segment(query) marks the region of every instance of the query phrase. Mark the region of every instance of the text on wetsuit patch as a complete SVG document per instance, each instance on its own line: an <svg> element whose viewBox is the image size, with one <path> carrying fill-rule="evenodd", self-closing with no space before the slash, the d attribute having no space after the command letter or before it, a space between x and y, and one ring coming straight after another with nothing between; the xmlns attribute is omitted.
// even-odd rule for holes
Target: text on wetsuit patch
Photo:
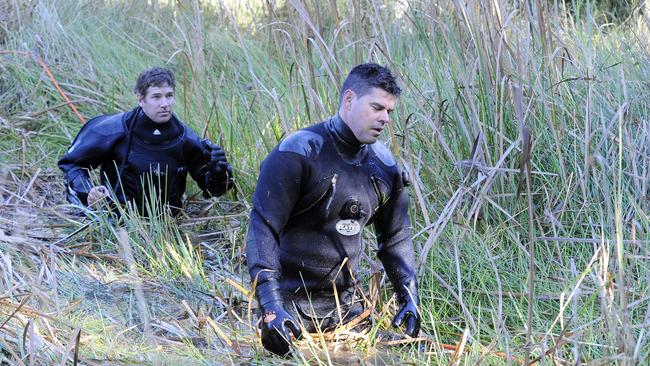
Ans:
<svg viewBox="0 0 650 366"><path fill-rule="evenodd" d="M341 220L336 223L336 230L341 234L347 236L352 236L357 234L360 232L361 226L358 221L352 220Z"/></svg>

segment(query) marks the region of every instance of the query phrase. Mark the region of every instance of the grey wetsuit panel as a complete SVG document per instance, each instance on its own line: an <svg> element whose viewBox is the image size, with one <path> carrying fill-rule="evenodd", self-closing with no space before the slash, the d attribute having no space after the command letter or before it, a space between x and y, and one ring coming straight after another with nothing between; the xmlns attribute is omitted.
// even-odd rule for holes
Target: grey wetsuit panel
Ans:
<svg viewBox="0 0 650 366"><path fill-rule="evenodd" d="M320 135L310 131L300 130L289 136L281 142L278 148L280 152L293 152L308 158L315 158L319 154L323 144L323 137Z"/></svg>
<svg viewBox="0 0 650 366"><path fill-rule="evenodd" d="M393 167L396 163L391 152L381 141L377 141L371 145L370 145L376 155L381 161L384 164L388 167Z"/></svg>

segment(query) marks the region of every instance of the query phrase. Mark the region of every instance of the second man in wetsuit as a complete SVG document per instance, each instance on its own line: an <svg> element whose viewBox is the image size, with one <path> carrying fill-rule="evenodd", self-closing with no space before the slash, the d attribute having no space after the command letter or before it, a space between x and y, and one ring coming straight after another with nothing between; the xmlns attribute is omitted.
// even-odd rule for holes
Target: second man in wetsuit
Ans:
<svg viewBox="0 0 650 366"><path fill-rule="evenodd" d="M67 197L70 202L82 206L92 206L109 195L111 189L121 204L132 200L141 213L148 214L149 208L161 204L171 206L173 212L178 212L181 206L181 199L186 187L186 178L189 173L203 191L204 196L220 196L233 186L233 171L222 149L209 141L200 139L195 132L176 117L172 112L175 96L175 80L170 69L155 67L141 72L136 83L135 91L139 106L128 112L95 117L84 125L67 151L57 164L64 173L67 190ZM97 186L91 182L90 171L97 167L101 169L100 182ZM150 198L155 198L155 202L151 202Z"/></svg>

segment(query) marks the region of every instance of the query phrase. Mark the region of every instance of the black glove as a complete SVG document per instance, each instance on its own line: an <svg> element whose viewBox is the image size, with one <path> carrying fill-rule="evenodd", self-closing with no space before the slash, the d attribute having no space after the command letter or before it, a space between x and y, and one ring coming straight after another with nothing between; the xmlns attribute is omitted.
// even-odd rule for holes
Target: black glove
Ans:
<svg viewBox="0 0 650 366"><path fill-rule="evenodd" d="M261 327L261 338L264 348L280 356L284 356L289 353L291 342L290 330L297 339L301 338L302 333L299 327L291 315L286 312L281 302L273 302L262 307L264 312Z"/></svg>
<svg viewBox="0 0 650 366"><path fill-rule="evenodd" d="M227 161L225 152L222 148L206 139L202 141L204 149L204 157L209 160L208 165L210 166L210 170L218 176L222 176L227 174L230 177L232 177L232 168Z"/></svg>
<svg viewBox="0 0 650 366"><path fill-rule="evenodd" d="M258 286L256 290L258 300L261 306L263 312L260 324L262 345L268 350L280 356L285 356L289 354L291 342L291 332L297 340L301 338L302 332L296 321L284 308L283 303L278 288L277 281L271 280Z"/></svg>
<svg viewBox="0 0 650 366"><path fill-rule="evenodd" d="M415 279L411 279L403 282L396 290L400 307L392 323L394 327L399 328L406 320L406 328L405 333L411 337L417 337L420 330L421 318L418 309L419 302L418 291Z"/></svg>

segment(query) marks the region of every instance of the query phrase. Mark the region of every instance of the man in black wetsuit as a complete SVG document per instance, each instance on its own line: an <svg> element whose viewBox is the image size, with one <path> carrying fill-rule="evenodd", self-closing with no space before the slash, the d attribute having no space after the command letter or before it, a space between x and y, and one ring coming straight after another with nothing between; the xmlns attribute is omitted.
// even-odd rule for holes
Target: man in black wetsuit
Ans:
<svg viewBox="0 0 650 366"><path fill-rule="evenodd" d="M378 254L396 293L400 308L392 324L397 327L406 322L406 334L415 338L420 327L419 303L408 210L407 175L398 166L390 151L377 139L390 121L390 117L401 91L389 69L375 64L361 64L352 69L341 89L338 114L324 121L293 133L279 143L264 160L254 196L247 241L247 262L262 314L262 342L265 348L281 356L289 352L292 334L298 338L301 333L300 322L310 332L330 329L350 321L363 312L364 305L359 298L359 278L355 278L363 248L362 243L363 227L372 223L378 240Z"/></svg>
<svg viewBox="0 0 650 366"><path fill-rule="evenodd" d="M221 195L233 186L232 167L228 164L224 151L218 146L207 140L201 140L196 133L171 113L175 95L175 81L170 69L155 67L141 72L136 83L135 92L140 106L130 111L111 115L104 115L93 118L84 125L67 151L58 163L65 176L68 201L74 204L92 207L110 194L109 190L113 190L119 202L133 201L142 214L151 214L146 210L153 204L168 204L175 213L181 206L181 199L186 187L186 179L188 172L197 183L206 197ZM89 172L96 167L101 167L100 184L96 186L91 183ZM158 202L148 202L150 197L156 197Z"/></svg>

